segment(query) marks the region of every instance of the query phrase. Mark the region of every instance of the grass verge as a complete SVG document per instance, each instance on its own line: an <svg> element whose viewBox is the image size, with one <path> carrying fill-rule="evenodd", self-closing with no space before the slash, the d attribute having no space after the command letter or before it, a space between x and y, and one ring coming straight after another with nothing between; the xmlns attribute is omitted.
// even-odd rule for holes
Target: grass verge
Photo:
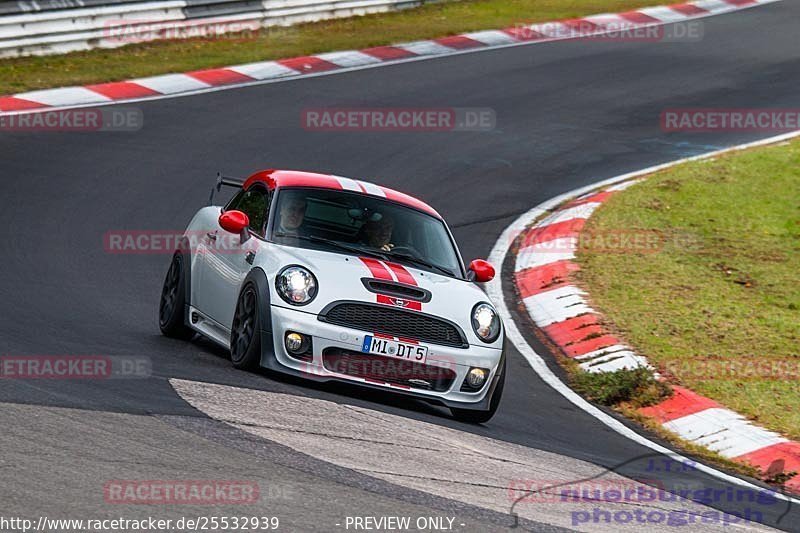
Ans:
<svg viewBox="0 0 800 533"><path fill-rule="evenodd" d="M594 235L615 234L643 230L660 234L660 246L655 253L611 253L581 247L577 259L580 264L579 282L589 290L594 306L601 311L621 336L644 355L669 379L716 400L761 425L800 440L800 273L800 140L789 143L730 154L711 160L688 163L656 174L641 183L611 197L588 222L587 231Z"/></svg>
<svg viewBox="0 0 800 533"><path fill-rule="evenodd" d="M612 372L592 373L579 370L571 373L572 385L575 390L584 395L589 399L603 405L614 406L624 402L633 407L644 407L657 404L671 396L672 392L671 388L666 384L656 380L652 372L646 368L637 368Z"/></svg>
<svg viewBox="0 0 800 533"><path fill-rule="evenodd" d="M418 8L395 12L266 29L246 37L234 34L218 39L196 39L135 44L115 49L102 49L54 56L17 58L0 60L0 95L45 88L105 82L175 72L180 72L340 50L355 49L444 36L470 31L508 27L518 24L571 18L604 12L618 12L661 3L656 0L463 0L428 4Z"/></svg>

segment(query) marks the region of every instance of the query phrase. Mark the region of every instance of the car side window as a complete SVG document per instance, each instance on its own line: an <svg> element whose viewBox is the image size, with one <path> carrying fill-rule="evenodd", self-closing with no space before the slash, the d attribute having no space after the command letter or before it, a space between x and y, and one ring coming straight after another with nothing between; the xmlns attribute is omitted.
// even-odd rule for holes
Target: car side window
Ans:
<svg viewBox="0 0 800 533"><path fill-rule="evenodd" d="M249 229L258 236L264 237L268 215L270 198L268 192L260 187L256 187L246 191L241 191L230 201L224 210L238 210L244 212L249 217Z"/></svg>

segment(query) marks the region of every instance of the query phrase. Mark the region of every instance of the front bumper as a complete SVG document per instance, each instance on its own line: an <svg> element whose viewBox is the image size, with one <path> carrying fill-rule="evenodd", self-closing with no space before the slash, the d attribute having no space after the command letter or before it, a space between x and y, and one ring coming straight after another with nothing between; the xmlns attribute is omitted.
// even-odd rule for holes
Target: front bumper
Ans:
<svg viewBox="0 0 800 533"><path fill-rule="evenodd" d="M262 367L316 381L338 381L352 383L375 389L386 390L405 395L460 409L487 410L499 377L498 371L501 367L502 353L500 349L471 345L466 348L459 348L420 343L429 349L426 364L456 374L447 390L436 391L414 386L402 386L388 381L384 382L333 371L323 364L323 351L330 349L337 349L360 353L365 335L374 334L320 321L316 315L295 309L271 305L271 333L262 332L262 347L270 346L273 350L265 349L261 359ZM312 358L307 361L299 360L290 356L284 345L284 337L287 331L302 333L312 338ZM479 391L473 392L460 390L470 367L488 368L491 372L485 384ZM393 361L393 359L376 355L371 357Z"/></svg>

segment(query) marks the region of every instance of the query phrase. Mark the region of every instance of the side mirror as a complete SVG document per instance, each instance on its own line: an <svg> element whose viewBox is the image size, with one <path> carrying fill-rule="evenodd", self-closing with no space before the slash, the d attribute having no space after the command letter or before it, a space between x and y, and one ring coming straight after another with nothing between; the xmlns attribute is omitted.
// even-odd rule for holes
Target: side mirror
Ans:
<svg viewBox="0 0 800 533"><path fill-rule="evenodd" d="M249 217L244 212L236 210L229 210L231 211L226 211L221 214L218 220L220 226L226 231L235 234L241 234L249 225Z"/></svg>
<svg viewBox="0 0 800 533"><path fill-rule="evenodd" d="M469 270L472 275L472 281L481 282L487 282L493 279L495 275L495 269L489 262L481 259L475 259L469 265Z"/></svg>

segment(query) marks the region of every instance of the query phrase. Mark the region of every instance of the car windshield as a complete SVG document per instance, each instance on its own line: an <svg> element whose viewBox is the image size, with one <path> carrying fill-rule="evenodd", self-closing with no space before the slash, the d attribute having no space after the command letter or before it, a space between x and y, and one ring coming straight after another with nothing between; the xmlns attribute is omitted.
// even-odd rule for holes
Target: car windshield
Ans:
<svg viewBox="0 0 800 533"><path fill-rule="evenodd" d="M286 188L279 191L274 208L275 218L272 224L271 240L283 244L351 253L361 253L412 265L419 268L455 277L462 276L462 268L456 249L442 220L420 211L376 197L344 191L306 188Z"/></svg>

